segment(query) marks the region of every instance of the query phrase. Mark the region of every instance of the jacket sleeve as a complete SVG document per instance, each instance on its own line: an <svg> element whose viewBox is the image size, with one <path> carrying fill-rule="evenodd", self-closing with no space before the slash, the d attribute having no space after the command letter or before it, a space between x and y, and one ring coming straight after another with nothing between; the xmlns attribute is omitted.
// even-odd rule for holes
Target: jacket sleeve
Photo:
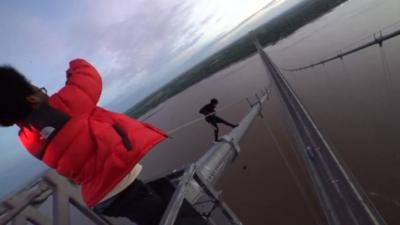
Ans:
<svg viewBox="0 0 400 225"><path fill-rule="evenodd" d="M90 64L86 61L82 59L73 59L69 64L69 68L67 71L67 77L66 86L69 86L73 88L78 89L86 94L90 99L94 105L96 105L101 95L102 87L102 81L100 76L96 69Z"/></svg>
<svg viewBox="0 0 400 225"><path fill-rule="evenodd" d="M95 108L100 97L102 89L102 83L100 75L94 67L86 61L82 59L75 59L70 62L69 68L66 73L67 73L67 78L66 85L62 88L56 93L50 97L49 101L52 106L66 113L71 116L79 115L85 113L89 112Z"/></svg>

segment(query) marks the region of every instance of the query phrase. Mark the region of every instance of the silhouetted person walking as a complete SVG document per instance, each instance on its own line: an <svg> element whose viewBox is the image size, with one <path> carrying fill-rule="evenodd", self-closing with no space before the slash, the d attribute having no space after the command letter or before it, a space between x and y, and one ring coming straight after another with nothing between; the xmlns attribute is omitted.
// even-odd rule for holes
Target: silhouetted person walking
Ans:
<svg viewBox="0 0 400 225"><path fill-rule="evenodd" d="M233 124L224 120L216 115L215 112L216 105L218 104L218 100L216 98L212 98L209 104L207 104L200 109L199 112L200 113L206 116L205 119L206 121L214 127L214 137L216 142L218 142L220 141L219 136L219 129L218 124L221 123L222 123L233 128L237 127L238 126L237 124Z"/></svg>

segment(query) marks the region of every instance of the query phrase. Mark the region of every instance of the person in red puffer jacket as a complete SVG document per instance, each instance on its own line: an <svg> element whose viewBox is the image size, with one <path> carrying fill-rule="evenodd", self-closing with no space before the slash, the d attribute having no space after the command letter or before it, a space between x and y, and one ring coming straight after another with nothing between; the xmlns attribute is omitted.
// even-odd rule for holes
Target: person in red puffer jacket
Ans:
<svg viewBox="0 0 400 225"><path fill-rule="evenodd" d="M137 178L142 168L139 162L154 146L168 137L164 132L148 124L138 121L120 113L112 112L97 106L102 90L102 83L100 75L93 66L83 59L76 59L70 62L65 86L49 97L45 88L39 88L33 85L21 74L11 66L0 66L0 89L1 97L0 126L10 126L16 124L20 127L19 136L22 143L31 154L62 175L72 180L77 184L81 186L82 196L87 205L98 213L110 216L121 216L126 217L139 224L157 224L161 216L161 199L148 187Z"/></svg>

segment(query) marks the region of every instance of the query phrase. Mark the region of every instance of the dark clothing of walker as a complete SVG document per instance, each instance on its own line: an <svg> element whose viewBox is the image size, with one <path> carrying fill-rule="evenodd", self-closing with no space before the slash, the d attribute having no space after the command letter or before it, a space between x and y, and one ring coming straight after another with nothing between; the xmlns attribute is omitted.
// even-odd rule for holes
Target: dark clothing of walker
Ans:
<svg viewBox="0 0 400 225"><path fill-rule="evenodd" d="M140 225L157 225L162 217L166 204L155 192L140 180L136 179L135 181L124 190L116 195L105 201L98 204L94 207L94 211L99 214L114 217L126 217Z"/></svg>
<svg viewBox="0 0 400 225"><path fill-rule="evenodd" d="M231 123L226 121L223 119L215 115L215 108L218 102L216 99L212 99L210 103L208 104L207 104L200 109L199 112L200 113L206 116L205 119L206 121L214 127L214 135L215 141L219 141L219 129L218 124L220 123L224 124L233 128L237 127L237 125Z"/></svg>

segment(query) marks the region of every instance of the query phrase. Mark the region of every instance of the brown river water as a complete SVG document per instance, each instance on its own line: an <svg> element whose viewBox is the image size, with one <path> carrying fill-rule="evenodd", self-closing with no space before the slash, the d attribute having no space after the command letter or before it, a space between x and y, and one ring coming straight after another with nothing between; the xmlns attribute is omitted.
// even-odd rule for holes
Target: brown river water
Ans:
<svg viewBox="0 0 400 225"><path fill-rule="evenodd" d="M400 68L400 37L385 41L382 48L374 46L345 57L343 61L338 60L307 70L296 72L288 72L282 71L330 143L359 182L388 224L400 224L400 147L399 122L400 76L396 76ZM222 189L222 197L246 225L291 225L326 224L311 187L303 166L301 157L296 153L287 113L275 88L270 99L263 107L264 119L258 118L240 143L242 151L240 157L227 171L218 184L218 189ZM383 35L400 28L400 2L396 0L351 0L314 22L298 30L295 34L271 47L265 49L279 67L286 68L293 68L306 65L334 55L341 49L349 49L373 38L367 36L384 28ZM221 71L172 98L156 109L157 113L146 121L168 131L199 117L198 109L214 97L218 98L220 108L235 103L247 96L255 99L254 94L270 84L269 76L258 56L254 55ZM173 138L162 143L144 159L143 179L150 178L197 160L213 143L212 129L203 121L198 122L174 133ZM218 113L220 116L234 123L238 122L248 111L249 107L246 101L241 101ZM279 146L267 130L271 128ZM230 129L222 126L222 133L227 133ZM286 157L289 167L280 153Z"/></svg>

